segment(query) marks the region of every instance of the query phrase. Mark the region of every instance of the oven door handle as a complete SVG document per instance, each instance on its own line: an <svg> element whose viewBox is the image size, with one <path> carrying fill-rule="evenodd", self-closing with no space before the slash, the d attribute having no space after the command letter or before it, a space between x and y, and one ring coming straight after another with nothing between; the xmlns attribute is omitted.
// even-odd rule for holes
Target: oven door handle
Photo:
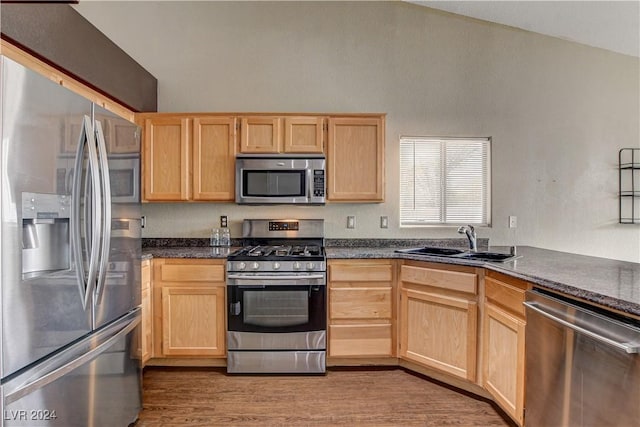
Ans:
<svg viewBox="0 0 640 427"><path fill-rule="evenodd" d="M240 289L264 289L268 286L264 285L238 285L237 288Z"/></svg>
<svg viewBox="0 0 640 427"><path fill-rule="evenodd" d="M271 281L280 280L297 280L302 279L306 280L313 279L324 279L324 275L320 274L316 275L249 275L231 274L227 276L228 279L245 280L267 280Z"/></svg>

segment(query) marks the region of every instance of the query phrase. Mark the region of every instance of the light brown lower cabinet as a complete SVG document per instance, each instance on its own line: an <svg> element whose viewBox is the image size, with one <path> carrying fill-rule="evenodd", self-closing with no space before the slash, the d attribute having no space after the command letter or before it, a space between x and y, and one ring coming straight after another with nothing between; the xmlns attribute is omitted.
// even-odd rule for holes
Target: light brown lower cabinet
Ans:
<svg viewBox="0 0 640 427"><path fill-rule="evenodd" d="M398 357L418 366L436 370L449 375L454 385L457 377L471 383L479 382L501 408L519 425L524 423L525 333L524 292L532 287L526 282L490 271L484 277L484 299L480 302L479 274L483 272L474 268L413 261L398 261L386 259L328 260L328 364L331 360L373 364ZM217 360L226 356L225 335L226 329L224 260L154 259L152 263L145 261L142 265L143 298L142 357L144 363L152 356L156 365L163 359ZM479 303L483 303L482 331L479 331ZM476 366L481 363L482 375L477 375ZM482 347L482 361L477 358Z"/></svg>
<svg viewBox="0 0 640 427"><path fill-rule="evenodd" d="M151 286L151 260L146 260L141 262L141 308L142 312L141 331L141 361L143 365L150 359L152 350L152 337Z"/></svg>
<svg viewBox="0 0 640 427"><path fill-rule="evenodd" d="M328 294L329 340L328 357L369 358L395 356L395 309L394 262L390 260L336 260L329 262L329 285Z"/></svg>
<svg viewBox="0 0 640 427"><path fill-rule="evenodd" d="M225 296L226 290L224 274L224 260L212 259L154 259L154 357L198 357L202 358L225 357L226 353L225 338L226 325L225 308Z"/></svg>
<svg viewBox="0 0 640 427"><path fill-rule="evenodd" d="M525 290L531 287L527 283L489 272L485 280L485 289L486 299L484 308L483 347L483 386L491 395L496 403L515 421L522 426L524 421L525 357L525 315L523 306Z"/></svg>
<svg viewBox="0 0 640 427"><path fill-rule="evenodd" d="M474 382L476 379L478 310L477 298L478 288L477 274L470 268L457 271L446 270L431 264L427 267L420 263L409 263L401 266L400 275L400 329L400 358Z"/></svg>

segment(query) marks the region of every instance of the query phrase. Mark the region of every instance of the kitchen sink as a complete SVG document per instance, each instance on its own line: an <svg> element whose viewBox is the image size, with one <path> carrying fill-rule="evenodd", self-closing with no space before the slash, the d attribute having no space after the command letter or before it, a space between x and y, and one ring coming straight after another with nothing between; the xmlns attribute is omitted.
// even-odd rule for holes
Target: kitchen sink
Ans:
<svg viewBox="0 0 640 427"><path fill-rule="evenodd" d="M451 248L433 247L420 247L422 248L398 249L395 252L417 255L423 255L438 256L474 260L494 262L507 262L518 257L507 253L503 253L483 251L474 252Z"/></svg>
<svg viewBox="0 0 640 427"><path fill-rule="evenodd" d="M512 259L516 258L516 256L507 253L485 252L466 252L455 256L458 258L462 258L469 259L486 261L503 262L509 261Z"/></svg>
<svg viewBox="0 0 640 427"><path fill-rule="evenodd" d="M466 252L463 250L450 248L434 247L420 247L422 248L400 249L396 250L396 252L412 254L423 255L448 256L458 255Z"/></svg>

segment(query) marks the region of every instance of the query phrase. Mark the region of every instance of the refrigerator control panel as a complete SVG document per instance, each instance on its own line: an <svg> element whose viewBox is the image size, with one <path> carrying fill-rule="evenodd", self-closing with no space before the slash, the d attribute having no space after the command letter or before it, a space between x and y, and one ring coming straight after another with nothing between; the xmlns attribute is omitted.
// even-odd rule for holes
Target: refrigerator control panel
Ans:
<svg viewBox="0 0 640 427"><path fill-rule="evenodd" d="M71 197L67 195L40 193L22 192L22 215L23 219L38 219L45 220L49 219L70 218L71 202Z"/></svg>

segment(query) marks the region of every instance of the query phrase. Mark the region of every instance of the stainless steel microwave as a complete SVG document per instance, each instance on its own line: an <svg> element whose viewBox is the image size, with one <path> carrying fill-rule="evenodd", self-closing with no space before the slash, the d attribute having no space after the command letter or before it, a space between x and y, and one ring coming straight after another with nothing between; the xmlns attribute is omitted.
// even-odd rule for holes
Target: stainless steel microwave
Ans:
<svg viewBox="0 0 640 427"><path fill-rule="evenodd" d="M236 203L241 204L302 204L317 205L325 203L326 184L325 179L325 167L326 161L324 155L237 155L236 160Z"/></svg>

